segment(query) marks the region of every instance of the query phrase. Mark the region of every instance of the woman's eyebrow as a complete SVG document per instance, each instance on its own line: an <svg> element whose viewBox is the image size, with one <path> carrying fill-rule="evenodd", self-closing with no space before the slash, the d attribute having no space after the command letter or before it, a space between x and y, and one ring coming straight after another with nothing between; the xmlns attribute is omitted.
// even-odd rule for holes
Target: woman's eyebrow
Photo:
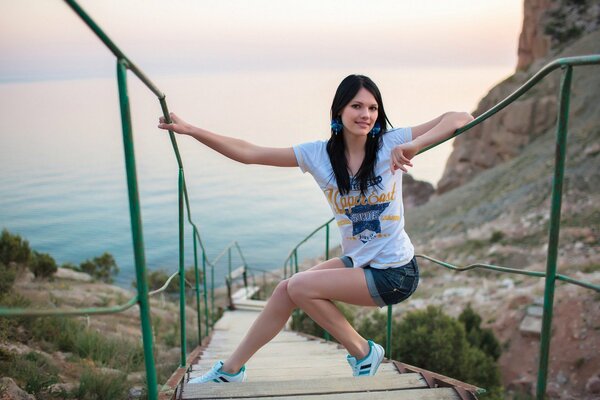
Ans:
<svg viewBox="0 0 600 400"><path fill-rule="evenodd" d="M351 102L354 104L358 104L363 105L364 103L360 101L355 101ZM373 103L369 106L376 106L377 108L378 104L377 103Z"/></svg>

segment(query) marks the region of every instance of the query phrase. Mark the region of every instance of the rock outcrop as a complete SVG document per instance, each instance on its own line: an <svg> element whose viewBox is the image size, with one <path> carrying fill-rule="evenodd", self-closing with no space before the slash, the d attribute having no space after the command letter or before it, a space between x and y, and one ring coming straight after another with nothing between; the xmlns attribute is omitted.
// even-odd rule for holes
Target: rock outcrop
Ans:
<svg viewBox="0 0 600 400"><path fill-rule="evenodd" d="M497 114L454 140L453 151L448 159L444 173L437 186L437 193L442 194L468 182L480 173L515 157L520 154L522 149L539 136L555 125L557 104L557 79L546 81ZM568 49L570 44L586 35L591 35L600 28L600 0L592 0L584 2L549 0L525 0L523 27L519 42L519 58L516 73L495 87L481 100L473 114L478 116L505 98L525 82L546 63L557 57L558 53ZM599 44L593 52L597 54L600 50ZM573 91L573 96L579 95Z"/></svg>
<svg viewBox="0 0 600 400"><path fill-rule="evenodd" d="M544 33L544 30L541 22L545 12L548 10L551 4L551 0L524 0L524 14L522 30L520 34L518 46L518 53L517 70L525 70L535 60L547 55L550 48L550 37Z"/></svg>
<svg viewBox="0 0 600 400"><path fill-rule="evenodd" d="M405 174L403 177L403 202L405 208L412 208L426 203L435 192L433 185L427 182L415 180L411 175Z"/></svg>

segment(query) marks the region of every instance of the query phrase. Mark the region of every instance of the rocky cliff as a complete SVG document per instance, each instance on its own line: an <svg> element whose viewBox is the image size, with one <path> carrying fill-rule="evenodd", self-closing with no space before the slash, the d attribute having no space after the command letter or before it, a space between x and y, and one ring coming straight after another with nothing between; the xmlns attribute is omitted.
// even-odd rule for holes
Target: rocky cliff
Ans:
<svg viewBox="0 0 600 400"><path fill-rule="evenodd" d="M534 91L527 94L495 116L455 139L454 149L449 158L443 175L437 186L437 193L442 194L466 183L482 172L517 156L530 143L543 133L554 126L556 121L557 89L556 84L546 84L537 87ZM493 88L480 102L473 114L478 116L506 97L524 83L544 65L560 55L580 55L600 52L600 42L578 50L573 51L573 44L598 30L600 23L600 0L579 1L569 0L525 0L523 26L519 41L517 70L515 74ZM574 91L571 96L576 97L585 93L585 88L583 92Z"/></svg>
<svg viewBox="0 0 600 400"><path fill-rule="evenodd" d="M473 130L457 138L454 151L446 173L446 182L455 179L442 193L406 213L406 228L418 252L458 265L483 263L534 271L545 271L546 263L551 188L554 168L556 99L561 73L555 71L518 101ZM568 134L559 249L558 272L580 280L600 284L600 137L600 65L574 68ZM441 280L460 282L465 290L455 292L454 305L458 307L471 303L503 342L503 353L500 359L502 379L507 391L521 392L526 399L534 393L539 353L539 338L531 338L518 329L534 299L544 296L544 281L517 275L475 271L452 273L419 259L423 274L421 294L429 302L442 292L439 301L446 308L450 301L443 296L446 289L437 285ZM553 399L598 399L600 376L600 310L598 293L563 283L556 288L551 356L548 378L548 396ZM556 52L533 62L527 71L520 71L490 91L478 109L483 111L510 93L550 59L585 54L600 53L600 29L561 46ZM511 287L495 299L496 290L489 285L507 280Z"/></svg>

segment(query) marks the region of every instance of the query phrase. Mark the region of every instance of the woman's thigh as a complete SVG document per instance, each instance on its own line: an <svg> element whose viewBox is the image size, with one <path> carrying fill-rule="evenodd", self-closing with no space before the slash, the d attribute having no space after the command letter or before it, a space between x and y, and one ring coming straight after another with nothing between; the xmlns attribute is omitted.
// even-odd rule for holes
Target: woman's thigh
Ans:
<svg viewBox="0 0 600 400"><path fill-rule="evenodd" d="M328 269L332 269L345 268L345 266L341 259L337 257L330 259L323 262L314 266L307 270L308 271L314 271Z"/></svg>
<svg viewBox="0 0 600 400"><path fill-rule="evenodd" d="M311 270L296 274L291 278L288 284L288 292L292 300L299 298L311 298L332 300L336 300L351 304L365 306L376 306L376 305L368 290L365 274L362 268L347 268L343 267L343 263L337 258L342 267L315 270Z"/></svg>

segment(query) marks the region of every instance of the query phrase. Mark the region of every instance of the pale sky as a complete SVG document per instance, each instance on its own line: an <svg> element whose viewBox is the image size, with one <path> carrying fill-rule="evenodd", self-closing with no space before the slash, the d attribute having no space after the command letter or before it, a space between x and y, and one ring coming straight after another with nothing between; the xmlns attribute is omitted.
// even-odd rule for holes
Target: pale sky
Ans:
<svg viewBox="0 0 600 400"><path fill-rule="evenodd" d="M425 0L417 1L395 0L303 0L299 1L283 0L80 0L80 4L135 63L148 74L185 74L227 71L344 67L366 67L399 68L406 66L462 67L467 66L514 67L516 63L518 37L522 22L522 0ZM114 76L114 58L66 4L59 0L0 0L0 82L69 78Z"/></svg>

